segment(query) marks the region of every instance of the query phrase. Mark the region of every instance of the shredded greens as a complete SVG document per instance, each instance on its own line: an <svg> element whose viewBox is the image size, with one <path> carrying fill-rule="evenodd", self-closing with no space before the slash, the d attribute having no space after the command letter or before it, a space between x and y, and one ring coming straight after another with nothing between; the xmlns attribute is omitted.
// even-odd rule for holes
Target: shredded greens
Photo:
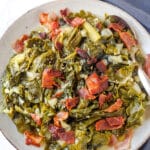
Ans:
<svg viewBox="0 0 150 150"><path fill-rule="evenodd" d="M127 132L128 129L132 129L141 124L141 123L147 100L147 96L138 78L137 71L138 63L144 64L144 58L140 49L134 42L127 41L123 38L121 33L126 33L126 36L131 36L134 40L134 36L130 30L120 25L119 29L113 26L114 20L107 14L104 20L89 12L81 11L77 13L69 12L66 9L61 11L61 17L53 18L45 23L40 20L42 30L38 31L32 31L26 40L22 43L24 47L21 52L15 54L11 57L6 69L3 79L3 94L6 105L4 112L9 115L17 127L18 131L26 135L26 144L40 146L42 140L45 145L45 150L96 150L110 144L111 136L115 135L118 139ZM114 126L109 123L107 119L114 121L114 117L121 117L123 123ZM103 122L108 124L104 127L98 125ZM132 60L133 54L137 62ZM49 16L46 12L44 16ZM131 50L129 45L131 45Z"/></svg>

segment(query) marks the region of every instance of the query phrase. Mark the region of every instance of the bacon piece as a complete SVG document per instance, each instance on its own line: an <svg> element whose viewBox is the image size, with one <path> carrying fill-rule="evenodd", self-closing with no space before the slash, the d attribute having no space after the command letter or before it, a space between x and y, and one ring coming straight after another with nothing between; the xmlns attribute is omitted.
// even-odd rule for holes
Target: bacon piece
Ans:
<svg viewBox="0 0 150 150"><path fill-rule="evenodd" d="M93 95L89 93L89 91L85 88L81 88L79 91L79 96L84 99L90 100L94 100L96 97Z"/></svg>
<svg viewBox="0 0 150 150"><path fill-rule="evenodd" d="M124 43L128 49L129 50L133 47L131 46L136 46L137 44L137 42L131 34L127 32L119 32L119 35L121 39Z"/></svg>
<svg viewBox="0 0 150 150"><path fill-rule="evenodd" d="M68 131L66 132L63 128L55 126L56 125L51 124L50 126L49 124L49 131L51 132L52 136L55 140L59 140L59 139L64 141L68 144L73 144L75 141L75 135L74 131Z"/></svg>
<svg viewBox="0 0 150 150"><path fill-rule="evenodd" d="M104 60L102 60L96 63L96 67L100 73L101 72L104 73L107 69L106 62L105 64Z"/></svg>
<svg viewBox="0 0 150 150"><path fill-rule="evenodd" d="M59 137L61 141L62 140L66 142L68 144L74 144L75 142L75 135L74 131L69 131L65 132L59 133Z"/></svg>
<svg viewBox="0 0 150 150"><path fill-rule="evenodd" d="M55 125L59 127L61 126L60 123L60 121L66 120L68 118L69 114L70 113L66 112L62 111L62 112L57 113L55 117L53 118L54 122L54 126Z"/></svg>
<svg viewBox="0 0 150 150"><path fill-rule="evenodd" d="M102 107L103 105L107 100L107 96L103 94L100 94L99 97L99 106Z"/></svg>
<svg viewBox="0 0 150 150"><path fill-rule="evenodd" d="M60 26L58 20L50 22L51 29L49 30L53 31L57 29L59 29Z"/></svg>
<svg viewBox="0 0 150 150"><path fill-rule="evenodd" d="M30 114L32 118L36 123L36 124L40 126L42 122L41 117L37 114L32 113Z"/></svg>
<svg viewBox="0 0 150 150"><path fill-rule="evenodd" d="M121 99L117 99L117 101L106 109L103 111L108 112L113 112L118 110L122 107L123 101Z"/></svg>
<svg viewBox="0 0 150 150"><path fill-rule="evenodd" d="M60 71L56 70L49 69L45 69L43 72L42 77L42 87L45 88L53 88L53 86L54 86L58 87L59 85L54 81L56 77L57 78L62 78L62 73Z"/></svg>
<svg viewBox="0 0 150 150"><path fill-rule="evenodd" d="M64 92L62 91L58 92L56 92L53 97L54 98L60 98L62 96Z"/></svg>
<svg viewBox="0 0 150 150"><path fill-rule="evenodd" d="M48 23L49 19L49 14L44 12L42 12L41 14L40 12L39 19L39 20L42 25Z"/></svg>
<svg viewBox="0 0 150 150"><path fill-rule="evenodd" d="M55 48L60 51L63 49L63 44L61 42L57 41L55 43Z"/></svg>
<svg viewBox="0 0 150 150"><path fill-rule="evenodd" d="M52 30L49 36L49 38L53 40L53 42L60 33L61 33L61 29L59 27L58 29Z"/></svg>
<svg viewBox="0 0 150 150"><path fill-rule="evenodd" d="M39 147L41 146L41 141L42 143L43 137L42 136L36 135L29 131L25 131L24 133L26 137L25 139L25 143L28 145L33 145Z"/></svg>
<svg viewBox="0 0 150 150"><path fill-rule="evenodd" d="M39 35L41 39L46 39L47 37L47 33L45 32L40 32Z"/></svg>
<svg viewBox="0 0 150 150"><path fill-rule="evenodd" d="M96 122L95 127L97 131L107 130L111 130L118 129L122 127L124 123L124 118L121 116L117 117L112 117L100 120Z"/></svg>
<svg viewBox="0 0 150 150"><path fill-rule="evenodd" d="M81 48L76 48L76 51L78 55L82 58L86 59L90 58L86 50L80 49Z"/></svg>
<svg viewBox="0 0 150 150"><path fill-rule="evenodd" d="M100 79L98 75L94 72L94 73L91 74L86 80L86 84L88 88L89 93L94 94L98 94L100 91Z"/></svg>
<svg viewBox="0 0 150 150"><path fill-rule="evenodd" d="M90 65L95 64L97 62L97 58L95 57L91 57L93 58L89 58L87 61L87 64Z"/></svg>
<svg viewBox="0 0 150 150"><path fill-rule="evenodd" d="M104 103L112 98L112 94L110 92L108 95L100 94L99 97L99 103L100 109L102 107Z"/></svg>
<svg viewBox="0 0 150 150"><path fill-rule="evenodd" d="M71 23L71 19L69 18L68 17L70 13L69 9L68 8L64 8L66 9L60 10L60 13L63 19L66 23L70 25Z"/></svg>
<svg viewBox="0 0 150 150"><path fill-rule="evenodd" d="M119 32L123 30L124 28L124 26L119 23L110 23L108 27L108 28L112 29L117 32Z"/></svg>
<svg viewBox="0 0 150 150"><path fill-rule="evenodd" d="M66 99L66 101L65 105L67 109L67 110L71 110L72 108L76 107L76 106L79 102L79 98L77 97L73 97L75 98L70 98Z"/></svg>
<svg viewBox="0 0 150 150"><path fill-rule="evenodd" d="M97 94L107 89L108 85L108 77L107 76L103 76L99 77L95 72L91 74L86 80L86 84L88 88L89 93L92 94Z"/></svg>
<svg viewBox="0 0 150 150"><path fill-rule="evenodd" d="M108 88L108 77L106 76L101 76L100 79L100 92L102 92Z"/></svg>
<svg viewBox="0 0 150 150"><path fill-rule="evenodd" d="M52 136L54 140L58 140L59 138L59 134L63 132L65 132L64 128L56 126L52 124L49 125L49 130L52 135Z"/></svg>
<svg viewBox="0 0 150 150"><path fill-rule="evenodd" d="M121 116L117 117L114 117L106 118L106 120L111 127L113 127L124 124L124 118Z"/></svg>
<svg viewBox="0 0 150 150"><path fill-rule="evenodd" d="M78 27L82 25L85 21L85 19L79 17L75 17L71 22L71 25L74 27Z"/></svg>
<svg viewBox="0 0 150 150"><path fill-rule="evenodd" d="M146 61L145 59L144 69L149 78L150 78L150 54L147 54Z"/></svg>
<svg viewBox="0 0 150 150"><path fill-rule="evenodd" d="M96 25L96 27L100 32L102 28L102 23L100 22L99 21Z"/></svg>
<svg viewBox="0 0 150 150"><path fill-rule="evenodd" d="M69 115L69 113L64 111L60 111L62 112L57 113L56 118L57 116L58 120L62 121L67 119Z"/></svg>
<svg viewBox="0 0 150 150"><path fill-rule="evenodd" d="M19 40L18 38L16 41L12 46L14 50L18 53L19 53L23 52L24 46L24 41L26 41L29 37L29 36L25 34L21 36Z"/></svg>

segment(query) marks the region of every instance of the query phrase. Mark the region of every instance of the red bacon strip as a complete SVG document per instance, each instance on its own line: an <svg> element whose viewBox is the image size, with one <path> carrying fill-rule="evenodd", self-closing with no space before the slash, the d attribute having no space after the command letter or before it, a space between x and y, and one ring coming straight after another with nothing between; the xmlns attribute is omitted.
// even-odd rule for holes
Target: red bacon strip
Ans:
<svg viewBox="0 0 150 150"><path fill-rule="evenodd" d="M89 93L89 91L85 88L81 88L79 91L79 96L84 99L90 100L94 100L96 97L93 95Z"/></svg>
<svg viewBox="0 0 150 150"><path fill-rule="evenodd" d="M76 27L78 27L82 25L85 21L85 19L79 17L75 17L71 22L71 26Z"/></svg>
<svg viewBox="0 0 150 150"><path fill-rule="evenodd" d="M137 44L137 42L131 34L127 32L119 32L119 35L121 39L124 43L128 49L129 50L134 46L138 45Z"/></svg>
<svg viewBox="0 0 150 150"><path fill-rule="evenodd" d="M30 114L32 118L36 123L36 124L40 126L42 122L41 117L39 115L32 113Z"/></svg>
<svg viewBox="0 0 150 150"><path fill-rule="evenodd" d="M63 128L59 127L56 126L51 124L49 127L49 131L51 132L52 136L55 140L59 140L58 139L62 140L66 142L66 144L74 144L75 142L75 135L74 131L65 131Z"/></svg>
<svg viewBox="0 0 150 150"><path fill-rule="evenodd" d="M66 142L66 144L74 144L75 142L75 135L74 131L66 131L68 132L63 132L59 134L60 141L61 140L62 140Z"/></svg>
<svg viewBox="0 0 150 150"><path fill-rule="evenodd" d="M89 93L92 94L97 94L107 89L108 85L108 77L107 76L103 76L99 77L95 72L91 74L86 80L86 84L88 88Z"/></svg>
<svg viewBox="0 0 150 150"><path fill-rule="evenodd" d="M29 37L29 36L25 34L21 36L19 40L18 38L16 41L12 46L14 50L18 53L19 53L23 52L24 46L24 41L26 41Z"/></svg>
<svg viewBox="0 0 150 150"><path fill-rule="evenodd" d="M124 118L121 116L117 117L112 117L100 120L96 122L95 127L97 131L107 130L111 130L118 129L122 127L124 123Z"/></svg>
<svg viewBox="0 0 150 150"><path fill-rule="evenodd" d="M110 92L108 95L100 94L99 97L99 103L100 109L102 107L104 103L112 98L112 94Z"/></svg>
<svg viewBox="0 0 150 150"><path fill-rule="evenodd" d="M76 107L76 106L79 102L79 98L77 97L73 97L75 98L70 98L66 99L65 105L67 109L67 110L71 110L72 108Z"/></svg>
<svg viewBox="0 0 150 150"><path fill-rule="evenodd" d="M122 107L123 101L121 99L117 99L117 101L106 109L103 111L108 112L113 112L118 110Z"/></svg>
<svg viewBox="0 0 150 150"><path fill-rule="evenodd" d="M118 23L110 23L108 27L108 28L112 29L117 32L119 32L123 30L124 28L125 27Z"/></svg>
<svg viewBox="0 0 150 150"><path fill-rule="evenodd" d="M68 118L69 114L68 112L62 111L58 113L57 113L55 117L53 118L54 122L54 126L55 125L59 127L61 126L60 123L60 121L66 120Z"/></svg>
<svg viewBox="0 0 150 150"><path fill-rule="evenodd" d="M105 60L102 60L96 63L96 67L98 70L98 71L103 73L107 70L107 66L105 62L103 61Z"/></svg>
<svg viewBox="0 0 150 150"><path fill-rule="evenodd" d="M54 81L56 77L57 78L62 78L62 73L60 71L56 70L49 69L45 69L43 72L42 77L42 87L45 88L53 88L53 86L54 86L58 87L59 85Z"/></svg>
<svg viewBox="0 0 150 150"><path fill-rule="evenodd" d="M25 131L24 133L26 137L25 142L27 145L33 145L39 147L40 147L41 143L43 139L43 137L38 135L36 135L29 131Z"/></svg>

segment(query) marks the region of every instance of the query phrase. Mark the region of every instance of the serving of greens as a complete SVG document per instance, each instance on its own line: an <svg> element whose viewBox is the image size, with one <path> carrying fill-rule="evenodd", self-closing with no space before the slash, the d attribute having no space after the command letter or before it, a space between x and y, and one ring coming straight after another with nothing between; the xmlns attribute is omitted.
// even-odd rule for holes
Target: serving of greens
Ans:
<svg viewBox="0 0 150 150"><path fill-rule="evenodd" d="M121 148L125 150L129 148L132 137L132 130L141 124L148 97L144 90L137 74L138 64L145 64L145 59L139 46L138 42L135 38L133 33L125 22L116 16L105 15L103 19L91 13L82 10L75 13L66 8L60 11L60 15L44 13L40 14L39 19L41 26L37 29L33 31L28 35L24 35L13 44L13 48L16 52L10 59L5 72L2 83L2 88L5 105L4 112L8 114L17 127L18 131L25 135L25 144L38 146L45 145L45 150L99 150L103 148L114 147L116 150Z"/></svg>

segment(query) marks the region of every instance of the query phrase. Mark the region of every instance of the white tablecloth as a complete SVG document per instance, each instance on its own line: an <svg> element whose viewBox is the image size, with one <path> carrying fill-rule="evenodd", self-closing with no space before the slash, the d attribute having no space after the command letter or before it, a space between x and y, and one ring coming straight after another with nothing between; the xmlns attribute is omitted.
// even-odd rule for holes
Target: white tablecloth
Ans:
<svg viewBox="0 0 150 150"><path fill-rule="evenodd" d="M0 38L1 38L3 34L12 23L20 16L29 10L44 3L49 2L53 0L0 0L0 15L1 13L0 22ZM15 149L7 140L0 131L0 150L15 150Z"/></svg>

